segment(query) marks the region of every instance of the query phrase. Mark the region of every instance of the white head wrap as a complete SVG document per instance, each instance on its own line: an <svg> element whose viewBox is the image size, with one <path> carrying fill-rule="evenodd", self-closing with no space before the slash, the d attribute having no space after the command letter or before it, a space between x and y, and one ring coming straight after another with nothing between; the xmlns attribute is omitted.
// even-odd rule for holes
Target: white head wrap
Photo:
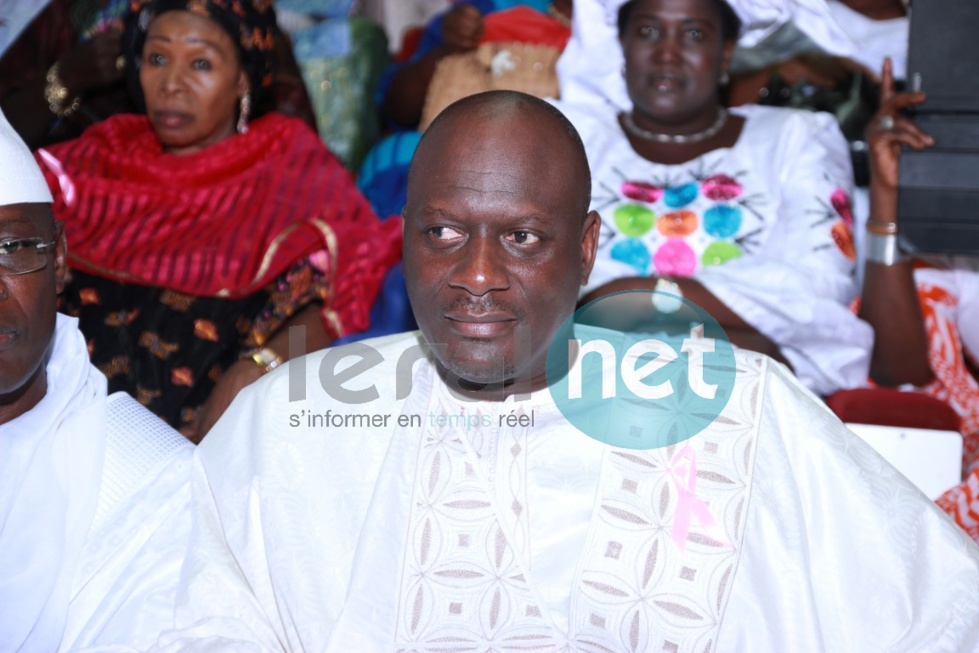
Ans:
<svg viewBox="0 0 979 653"><path fill-rule="evenodd" d="M622 73L624 60L618 40L617 27L618 11L628 0L575 0L572 24L572 36L557 64L557 69L562 101L573 103L609 103L621 111L631 109ZM863 49L858 41L840 26L830 6L837 4L834 0L726 0L743 22L738 45L751 48L770 35L783 25L792 22L826 52L862 62Z"/></svg>
<svg viewBox="0 0 979 653"><path fill-rule="evenodd" d="M0 26L0 58L4 55L9 47L14 43L26 27L50 4L51 0L33 0L29 2L22 0L0 0L0 16L4 17Z"/></svg>
<svg viewBox="0 0 979 653"><path fill-rule="evenodd" d="M53 199L48 186L33 156L23 141L0 111L0 206L24 203L52 203Z"/></svg>

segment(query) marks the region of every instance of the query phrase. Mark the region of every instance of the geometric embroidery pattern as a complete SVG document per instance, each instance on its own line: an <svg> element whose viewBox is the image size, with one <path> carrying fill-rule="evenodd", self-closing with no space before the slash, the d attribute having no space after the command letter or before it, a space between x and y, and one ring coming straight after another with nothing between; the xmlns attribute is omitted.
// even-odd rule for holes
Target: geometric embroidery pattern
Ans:
<svg viewBox="0 0 979 653"><path fill-rule="evenodd" d="M582 554L570 608L570 634L561 633L543 607L528 569L527 531L520 517L521 478L527 474L520 452L526 448L527 430L487 429L484 433L434 427L430 422L424 427L414 481L408 539L403 566L396 639L399 651L589 651L667 651L705 653L712 651L737 569L750 490L759 417L763 358L739 355L736 391L722 414L707 431L685 442L697 452L696 497L705 503L727 542L713 538L694 516L682 547L674 540L673 525L682 501L672 466L678 446L646 451L606 448L602 466L598 502ZM486 437L500 437L493 450L499 463L507 465L508 488L489 488L486 461L481 462ZM458 403L445 402L436 388L429 410L436 415L460 410ZM471 413L489 409L487 404L472 404ZM481 423L496 424L495 414Z"/></svg>

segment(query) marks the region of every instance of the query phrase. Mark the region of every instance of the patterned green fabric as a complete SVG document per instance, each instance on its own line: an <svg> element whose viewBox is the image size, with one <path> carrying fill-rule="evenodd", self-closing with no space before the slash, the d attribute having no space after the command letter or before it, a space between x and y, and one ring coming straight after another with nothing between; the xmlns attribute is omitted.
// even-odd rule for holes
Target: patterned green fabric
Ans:
<svg viewBox="0 0 979 653"><path fill-rule="evenodd" d="M375 89L389 61L386 35L381 27L367 19L354 17L349 19L328 20L311 29L320 31L318 36L323 37L329 32L329 42L312 34L294 33L296 56L316 115L320 136L329 149L354 173L358 170L367 152L380 136L380 118L374 99ZM333 54L326 51L337 49L337 42L348 38L347 45L340 53Z"/></svg>

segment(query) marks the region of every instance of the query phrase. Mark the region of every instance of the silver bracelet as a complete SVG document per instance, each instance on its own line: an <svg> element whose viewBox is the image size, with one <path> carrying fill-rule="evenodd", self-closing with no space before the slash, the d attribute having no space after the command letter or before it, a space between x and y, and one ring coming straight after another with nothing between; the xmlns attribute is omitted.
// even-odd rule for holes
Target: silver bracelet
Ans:
<svg viewBox="0 0 979 653"><path fill-rule="evenodd" d="M885 235L869 231L868 230L865 241L866 247L866 261L875 263L886 266L891 266L909 261L909 257L901 251L898 245L897 234L889 234Z"/></svg>

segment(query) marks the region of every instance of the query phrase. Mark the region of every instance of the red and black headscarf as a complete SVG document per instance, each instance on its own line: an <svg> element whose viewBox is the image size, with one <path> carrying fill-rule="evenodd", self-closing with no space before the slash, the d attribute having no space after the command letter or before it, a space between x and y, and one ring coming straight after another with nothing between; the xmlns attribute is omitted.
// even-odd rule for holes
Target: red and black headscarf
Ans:
<svg viewBox="0 0 979 653"><path fill-rule="evenodd" d="M229 34L238 47L240 61L249 78L253 107L253 117L258 117L272 108L272 88L275 58L275 43L278 36L276 18L272 0L131 0L129 12L124 20L125 24L124 46L127 59L127 75L133 95L140 107L145 106L138 76L139 64L149 27L154 17L169 11L187 11L215 22Z"/></svg>

